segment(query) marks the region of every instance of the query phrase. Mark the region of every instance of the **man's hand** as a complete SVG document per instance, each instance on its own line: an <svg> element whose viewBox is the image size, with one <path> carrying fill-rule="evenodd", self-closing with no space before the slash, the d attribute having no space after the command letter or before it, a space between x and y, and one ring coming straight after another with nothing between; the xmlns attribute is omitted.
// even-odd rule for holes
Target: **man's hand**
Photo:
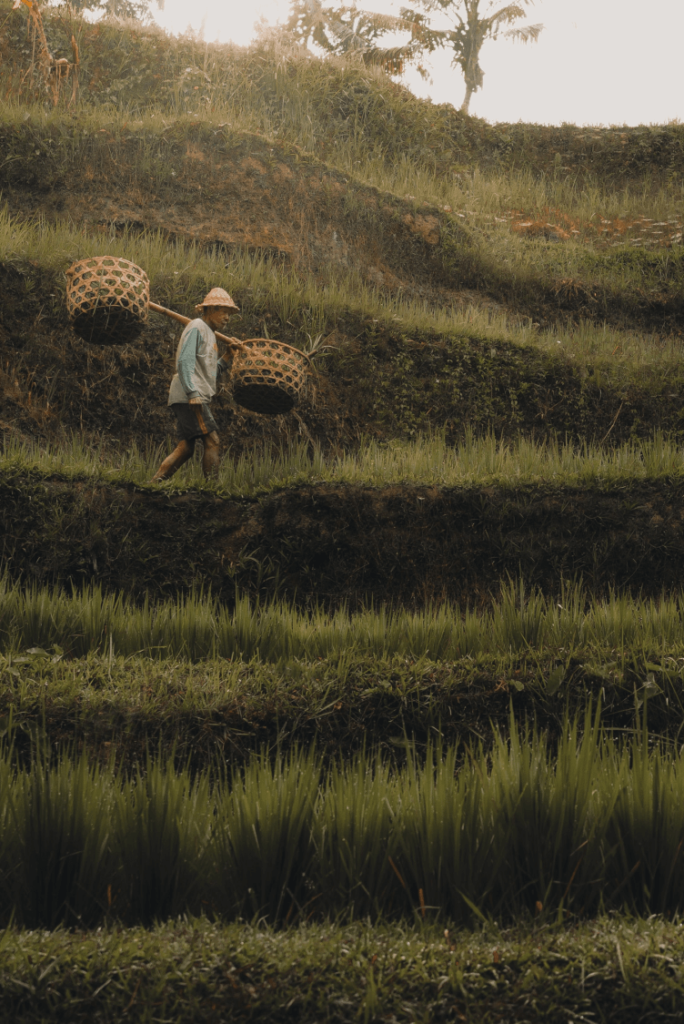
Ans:
<svg viewBox="0 0 684 1024"><path fill-rule="evenodd" d="M199 397L195 397L188 400L188 404L193 405L202 405L203 403L202 399Z"/></svg>

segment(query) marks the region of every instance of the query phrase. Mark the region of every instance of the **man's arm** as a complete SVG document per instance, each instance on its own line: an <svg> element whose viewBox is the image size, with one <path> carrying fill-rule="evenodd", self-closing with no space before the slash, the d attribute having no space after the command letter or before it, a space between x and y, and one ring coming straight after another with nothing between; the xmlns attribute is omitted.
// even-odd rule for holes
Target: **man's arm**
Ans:
<svg viewBox="0 0 684 1024"><path fill-rule="evenodd" d="M193 388L193 376L198 348L201 341L201 334L197 328L192 328L185 340L177 361L177 371L180 382L191 404L196 404L199 400L199 393Z"/></svg>

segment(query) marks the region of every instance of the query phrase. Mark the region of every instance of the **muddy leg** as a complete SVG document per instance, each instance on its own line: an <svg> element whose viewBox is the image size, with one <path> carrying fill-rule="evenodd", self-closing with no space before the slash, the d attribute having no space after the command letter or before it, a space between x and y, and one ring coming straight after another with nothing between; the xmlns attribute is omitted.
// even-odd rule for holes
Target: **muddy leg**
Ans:
<svg viewBox="0 0 684 1024"><path fill-rule="evenodd" d="M193 454L195 445L195 439L188 441L182 440L174 450L164 461L157 472L152 479L154 481L162 481L170 478Z"/></svg>
<svg viewBox="0 0 684 1024"><path fill-rule="evenodd" d="M219 467L219 437L216 431L202 436L203 448L202 466L203 472L206 478L217 478Z"/></svg>

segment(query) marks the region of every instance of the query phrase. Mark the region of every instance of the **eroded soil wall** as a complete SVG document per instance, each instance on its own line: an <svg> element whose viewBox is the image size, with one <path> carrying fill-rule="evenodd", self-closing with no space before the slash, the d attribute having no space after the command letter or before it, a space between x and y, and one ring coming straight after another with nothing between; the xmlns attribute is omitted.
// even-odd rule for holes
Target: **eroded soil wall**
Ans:
<svg viewBox="0 0 684 1024"><path fill-rule="evenodd" d="M259 499L231 500L206 492L168 493L6 473L0 479L0 528L3 561L11 577L65 586L98 583L108 590L121 590L134 597L171 595L201 587L230 604L237 588L263 597L278 594L301 603L356 607L371 601L410 605L446 599L472 605L485 602L500 591L501 579L520 577L547 592L557 593L563 579L581 578L595 595L612 587L656 595L666 589L679 587L684 569L683 481L662 479L604 489L547 487L438 489L396 486L379 489L350 486L310 486L273 493Z"/></svg>

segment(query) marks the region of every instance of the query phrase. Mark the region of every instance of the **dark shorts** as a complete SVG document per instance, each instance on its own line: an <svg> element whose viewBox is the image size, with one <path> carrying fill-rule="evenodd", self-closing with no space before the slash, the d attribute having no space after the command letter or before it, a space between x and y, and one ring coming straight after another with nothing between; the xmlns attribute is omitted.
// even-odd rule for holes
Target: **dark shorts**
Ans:
<svg viewBox="0 0 684 1024"><path fill-rule="evenodd" d="M177 424L177 434L180 440L189 441L214 432L218 432L218 428L211 412L209 404L193 405L182 403L174 403L171 407L175 413Z"/></svg>

